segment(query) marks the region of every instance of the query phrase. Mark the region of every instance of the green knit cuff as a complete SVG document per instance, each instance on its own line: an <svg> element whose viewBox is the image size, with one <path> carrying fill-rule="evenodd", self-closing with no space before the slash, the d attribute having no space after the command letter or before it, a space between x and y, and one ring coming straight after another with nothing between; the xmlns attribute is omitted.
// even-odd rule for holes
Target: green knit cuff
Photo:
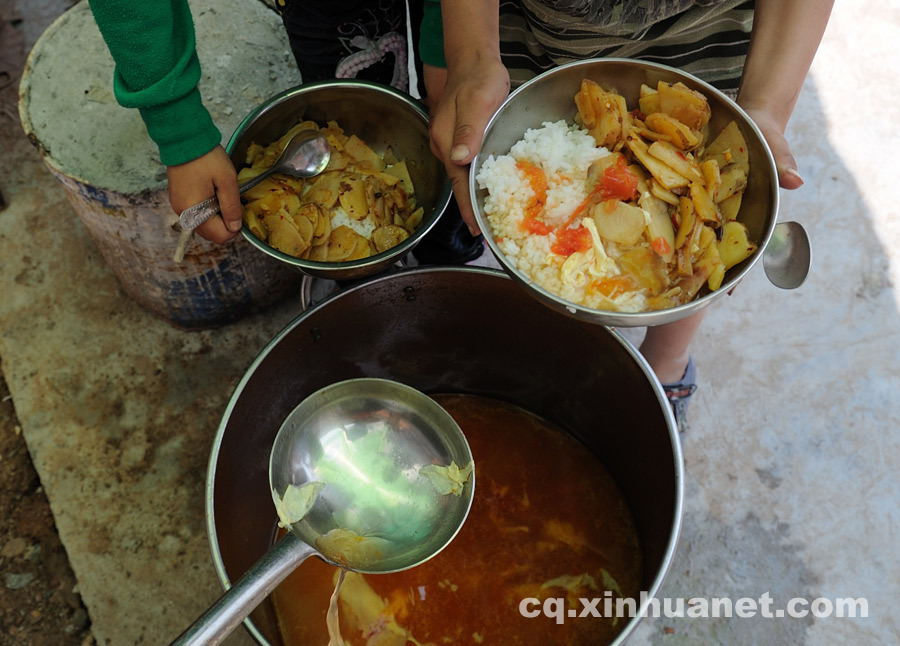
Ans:
<svg viewBox="0 0 900 646"><path fill-rule="evenodd" d="M419 53L423 63L437 67L446 68L447 64L444 53L444 47L441 10L439 0L426 0L424 4L423 17L421 24L419 46Z"/></svg>
<svg viewBox="0 0 900 646"><path fill-rule="evenodd" d="M159 147L161 162L167 166L178 165L195 159L210 151L221 142L221 134L201 101L200 91L196 88L188 94L170 103L139 109L145 123L150 137Z"/></svg>

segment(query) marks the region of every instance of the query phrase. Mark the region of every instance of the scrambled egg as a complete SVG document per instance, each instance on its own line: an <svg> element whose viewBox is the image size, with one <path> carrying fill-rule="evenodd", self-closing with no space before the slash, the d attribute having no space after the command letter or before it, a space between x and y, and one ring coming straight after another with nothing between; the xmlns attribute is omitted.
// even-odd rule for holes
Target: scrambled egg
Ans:
<svg viewBox="0 0 900 646"><path fill-rule="evenodd" d="M584 251L572 253L561 266L560 277L563 285L583 289L593 278L601 278L619 274L620 270L613 259L607 253L592 218L584 217L581 223L591 234L592 247Z"/></svg>

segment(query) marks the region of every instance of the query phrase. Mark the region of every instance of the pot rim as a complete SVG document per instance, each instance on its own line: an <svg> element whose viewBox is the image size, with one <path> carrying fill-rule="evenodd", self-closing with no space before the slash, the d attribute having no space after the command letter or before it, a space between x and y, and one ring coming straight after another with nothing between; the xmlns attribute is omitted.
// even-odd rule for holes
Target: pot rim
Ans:
<svg viewBox="0 0 900 646"><path fill-rule="evenodd" d="M229 418L243 390L259 366L277 344L296 327L333 301L376 282L387 281L399 276L437 272L453 272L483 274L512 280L507 274L499 270L487 268L463 266L449 267L433 267L411 269L380 277L337 293L298 315L270 340L253 360L233 391L216 432L211 450L205 487L206 526L214 568L224 590L229 590L231 584L219 550L214 508L214 495L217 460ZM606 328L629 354L648 379L663 412L674 460L675 491L674 512L670 534L662 561L647 592L644 602L640 604L635 615L629 619L625 627L609 645L621 646L641 621L649 601L656 595L673 562L682 526L684 490L684 468L683 455L674 414L662 386L649 364L630 341L614 328ZM271 646L270 642L261 634L249 616L242 624L261 646Z"/></svg>

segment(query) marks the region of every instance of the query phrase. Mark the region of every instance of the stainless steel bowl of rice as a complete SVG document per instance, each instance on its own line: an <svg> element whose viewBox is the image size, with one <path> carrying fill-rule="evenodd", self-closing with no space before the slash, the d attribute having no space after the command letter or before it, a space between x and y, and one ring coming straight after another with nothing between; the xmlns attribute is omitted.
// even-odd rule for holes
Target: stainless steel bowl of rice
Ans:
<svg viewBox="0 0 900 646"><path fill-rule="evenodd" d="M472 162L468 184L476 219L490 247L507 273L542 303L567 315L604 325L625 327L667 324L693 314L729 292L758 261L773 232L778 212L778 181L774 159L759 129L737 104L716 88L685 72L659 64L626 59L593 59L568 64L546 72L523 84L510 95L488 122L481 151ZM746 258L726 270L717 289L712 290L705 284L689 302L659 309L647 309L651 299L637 290L618 293L606 291L597 298L589 289L591 277L583 271L574 278L565 274L566 258L551 251L564 222L571 222L591 191L586 175L592 163L609 153L601 148L587 130L576 123L577 108L574 98L585 78L624 97L628 111L638 107L642 87L656 88L659 82L682 85L705 96L709 104L708 133L718 133L733 121L746 143L749 167L737 217L755 248ZM537 232L523 225L529 208L534 208L533 188L522 164L543 169L548 187L540 204L542 221L551 225ZM595 253L590 271L604 272L607 280L619 274L616 251L597 249L602 239L593 234ZM650 233L639 244L650 247Z"/></svg>
<svg viewBox="0 0 900 646"><path fill-rule="evenodd" d="M429 118L424 106L409 96L388 86L359 80L331 80L305 84L285 91L269 99L244 118L225 148L238 170L248 165L247 153L252 144L269 145L303 120L315 121L320 127L333 120L349 135L356 136L380 156L388 149L405 163L415 191L416 202L423 210L421 222L402 242L384 251L353 260L323 261L289 255L258 236L245 224L242 230L244 238L262 252L309 275L336 280L350 280L364 278L387 270L414 248L435 224L446 208L451 195L450 184L442 165L430 150L428 130ZM368 236L369 221L358 223L358 232Z"/></svg>

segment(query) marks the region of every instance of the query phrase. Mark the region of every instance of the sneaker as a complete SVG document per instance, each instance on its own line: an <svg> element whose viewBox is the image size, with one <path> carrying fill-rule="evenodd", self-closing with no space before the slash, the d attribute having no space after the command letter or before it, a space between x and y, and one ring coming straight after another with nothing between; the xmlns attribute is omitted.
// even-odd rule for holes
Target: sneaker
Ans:
<svg viewBox="0 0 900 646"><path fill-rule="evenodd" d="M662 384L665 393L673 410L677 426L679 432L684 432L687 426L686 419L687 408L691 397L697 389L696 378L696 368L692 357L690 357L686 369L680 381L674 383Z"/></svg>

